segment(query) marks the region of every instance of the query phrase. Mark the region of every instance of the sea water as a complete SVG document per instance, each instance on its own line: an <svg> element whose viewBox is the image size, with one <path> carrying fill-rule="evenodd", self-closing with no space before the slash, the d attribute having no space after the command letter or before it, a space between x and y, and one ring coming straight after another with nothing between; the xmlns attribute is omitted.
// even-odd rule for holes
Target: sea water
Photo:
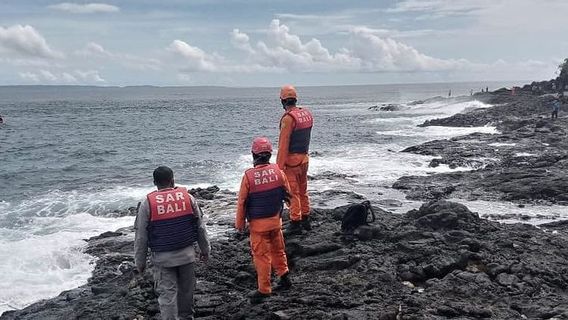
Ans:
<svg viewBox="0 0 568 320"><path fill-rule="evenodd" d="M157 87L0 87L0 111L6 122L0 126L0 262L0 312L21 307L85 283L94 267L93 258L83 252L86 238L133 224L134 217L113 218L112 212L134 206L152 189L152 170L159 165L168 165L174 170L177 183L191 187L217 185L222 188L236 191L244 170L251 165L250 148L252 138L263 135L277 143L278 123L283 111L278 99L278 88ZM427 167L432 157L398 152L404 148L431 140L478 132L497 133L495 127L462 128L416 127L425 120L448 116L468 109L490 107L482 102L445 97L450 88L454 94L468 95L471 89L486 87L486 83L459 83L368 86L314 87L299 88L300 102L312 109L315 119L311 149L310 175L342 174L346 179L315 179L310 182L310 191L338 190L356 192L374 201L394 198L400 205L387 209L400 213L418 206L419 202L405 200L403 194L389 187L401 175L422 175L470 168ZM395 111L373 111L368 107L395 102L400 107ZM495 204L497 211L506 213L514 210L514 206ZM444 96L422 104L413 104L409 102L436 96ZM512 85L492 83L492 87ZM330 201L330 205L342 204Z"/></svg>

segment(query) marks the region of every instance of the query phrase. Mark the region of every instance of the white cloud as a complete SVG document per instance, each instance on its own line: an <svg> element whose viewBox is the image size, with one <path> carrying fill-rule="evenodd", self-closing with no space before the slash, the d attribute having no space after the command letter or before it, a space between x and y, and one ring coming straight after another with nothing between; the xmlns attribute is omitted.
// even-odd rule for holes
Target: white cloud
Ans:
<svg viewBox="0 0 568 320"><path fill-rule="evenodd" d="M298 35L291 33L289 27L280 23L279 19L273 19L266 32L266 40L261 40L253 45L249 36L238 29L233 29L231 33L231 44L245 54L245 60L235 63L217 54L208 53L197 47L180 40L173 41L167 49L179 57L183 58L183 67L179 68L182 72L281 72L285 71L301 73L314 72L336 72L340 71L355 72L396 72L443 71L460 69L471 65L467 60L448 60L434 58L422 53L410 46L392 39L380 37L377 30L366 28L352 28L348 35L346 46L333 52L326 47L316 37L304 42ZM92 50L102 52L102 48L93 45Z"/></svg>
<svg viewBox="0 0 568 320"><path fill-rule="evenodd" d="M253 53L249 57L249 59L267 68L280 68L286 70L300 72L308 72L329 71L351 69L355 69L360 65L360 61L351 58L345 49L340 49L337 53L333 54L317 39L313 38L307 42L303 43L299 36L292 34L287 26L280 23L279 19L274 19L270 24L267 34L267 41L258 41Z"/></svg>
<svg viewBox="0 0 568 320"><path fill-rule="evenodd" d="M250 53L254 53L254 49L251 47L250 43L250 39L248 35L244 33L240 32L240 30L235 28L231 33L231 43L237 48L241 50L243 50Z"/></svg>
<svg viewBox="0 0 568 320"><path fill-rule="evenodd" d="M558 26L565 24L568 10L568 2L564 0L550 0L544 1L522 0L405 0L396 1L396 6L385 10L390 13L418 14L418 17L409 16L413 19L426 20L431 19L450 18L458 16L468 16L471 20L472 30L478 33L501 34L507 32L513 32L517 35L520 30L524 32L552 32L564 35Z"/></svg>
<svg viewBox="0 0 568 320"><path fill-rule="evenodd" d="M20 72L18 75L24 80L36 83L63 84L74 84L78 83L87 84L98 84L106 82L99 74L99 72L95 70L89 70L85 71L81 70L75 70L71 72L58 72L42 69L36 72Z"/></svg>
<svg viewBox="0 0 568 320"><path fill-rule="evenodd" d="M31 26L27 25L16 25L5 28L0 26L0 52L6 52L10 54L21 55L31 58L60 58L64 56L55 50L51 49L44 37Z"/></svg>
<svg viewBox="0 0 568 320"><path fill-rule="evenodd" d="M468 61L464 59L457 60L451 59L437 59L421 53L413 47L389 38L382 38L365 30L354 29L352 32L351 43L351 56L358 58L363 62L362 70L368 71L441 71L461 69L470 65Z"/></svg>
<svg viewBox="0 0 568 320"><path fill-rule="evenodd" d="M562 0L549 0L544 2L529 0L518 0L513 3L505 1L500 1L492 2L490 6L485 7L481 10L476 12L477 22L476 30L489 34L494 34L507 33L518 38L519 33L528 34L536 34L540 38L545 35L552 39L566 39L566 28L561 27L566 25L566 19L568 11L568 1Z"/></svg>
<svg viewBox="0 0 568 320"><path fill-rule="evenodd" d="M94 3L82 4L72 3L64 2L66 3L61 3L53 5L47 7L51 9L72 13L84 14L97 13L110 13L119 12L120 8L116 6L103 3Z"/></svg>
<svg viewBox="0 0 568 320"><path fill-rule="evenodd" d="M284 72L299 73L327 73L338 72L361 73L435 73L448 75L471 75L478 78L492 78L494 74L511 74L510 79L519 79L528 74L542 74L543 70L549 71L555 63L532 60L521 62L508 62L500 60L493 63L475 63L465 59L444 59L433 57L403 42L393 39L394 36L412 36L431 32L427 30L408 34L404 31L351 26L345 35L347 40L337 49L331 50L316 38L305 40L291 32L290 28L275 18L270 24L263 37L255 42L249 35L238 29L233 29L230 35L231 44L242 52L242 59L232 60L214 53L208 53L200 48L180 40L173 41L167 50L181 58L181 62L175 61L169 65L179 65L178 70L183 74L197 72L220 73L252 73L265 72L280 73Z"/></svg>
<svg viewBox="0 0 568 320"><path fill-rule="evenodd" d="M355 72L425 71L437 71L461 68L469 63L464 60L446 60L434 58L419 52L410 46L392 39L380 37L375 30L367 28L352 28L348 35L349 39L345 47L340 49L333 53L328 49L317 39L313 38L304 43L299 36L292 34L287 26L280 23L279 19L273 19L267 33L267 42L259 41L254 49L250 43L247 35L237 30L233 30L232 41L236 47L249 53L248 59L265 67L280 68L291 71L304 72L348 71Z"/></svg>
<svg viewBox="0 0 568 320"><path fill-rule="evenodd" d="M434 36L438 37L442 35L452 35L459 34L459 31L455 30L445 30L423 29L404 30L390 29L382 29L370 28L366 26L362 25L347 25L343 27L347 33L355 31L364 31L368 33L373 34L379 37L384 37L397 39L406 38L420 38L428 36Z"/></svg>
<svg viewBox="0 0 568 320"><path fill-rule="evenodd" d="M62 80L67 83L74 83L78 82L77 78L74 76L66 72L63 72L61 76Z"/></svg>
<svg viewBox="0 0 568 320"><path fill-rule="evenodd" d="M216 53L208 53L201 49L191 45L181 40L175 40L165 49L181 60L173 62L178 66L179 71L184 73L203 72L243 73L264 72L268 71L279 72L284 71L271 66L263 66L255 62L249 61L245 63L234 63L228 60L224 57ZM232 32L239 39L236 44L233 40L234 45L242 45L241 48L246 50L246 42L243 42L244 39L248 39L248 36L244 37L237 29Z"/></svg>
<svg viewBox="0 0 568 320"><path fill-rule="evenodd" d="M140 70L160 70L163 64L158 59L141 57L129 54L112 52L106 49L100 44L93 42L89 42L84 48L75 52L76 55L94 58L107 59L116 62L129 68Z"/></svg>
<svg viewBox="0 0 568 320"><path fill-rule="evenodd" d="M36 74L32 72L20 72L19 75L22 79L29 81L35 82L39 82L40 80L39 75Z"/></svg>
<svg viewBox="0 0 568 320"><path fill-rule="evenodd" d="M41 77L50 82L54 82L58 80L58 77L54 75L54 74L49 71L45 70L40 70L39 73L41 76Z"/></svg>
<svg viewBox="0 0 568 320"><path fill-rule="evenodd" d="M99 74L99 72L95 70L81 71L83 70L75 70L74 72L82 81L87 82L92 82L97 83L106 82Z"/></svg>
<svg viewBox="0 0 568 320"><path fill-rule="evenodd" d="M308 14L297 14L283 13L279 13L274 16L280 19L285 19L305 21L312 22L320 22L323 20L327 22L334 21L346 20L347 19L352 18L352 15L344 14L328 15L324 14L320 15Z"/></svg>
<svg viewBox="0 0 568 320"><path fill-rule="evenodd" d="M184 68L187 72L202 71L212 72L219 71L218 65L221 63L219 57L214 54L209 54L205 52L201 49L197 47L192 46L185 42L180 40L174 40L168 48L169 51L184 58Z"/></svg>
<svg viewBox="0 0 568 320"><path fill-rule="evenodd" d="M88 56L111 56L111 54L104 49L105 48L101 45L94 42L89 42L85 47L84 49L77 51L78 54Z"/></svg>
<svg viewBox="0 0 568 320"><path fill-rule="evenodd" d="M472 13L502 1L503 0L403 0L397 2L394 8L390 8L385 11L394 13L401 12L399 13L414 12L425 12L442 16Z"/></svg>

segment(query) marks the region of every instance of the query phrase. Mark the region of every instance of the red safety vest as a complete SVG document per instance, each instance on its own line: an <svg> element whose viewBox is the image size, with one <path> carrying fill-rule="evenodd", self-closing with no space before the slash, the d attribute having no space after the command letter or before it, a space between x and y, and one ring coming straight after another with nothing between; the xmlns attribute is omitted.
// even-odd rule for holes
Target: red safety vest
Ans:
<svg viewBox="0 0 568 320"><path fill-rule="evenodd" d="M193 244L197 239L197 218L194 213L191 198L186 188L176 187L154 191L147 195L150 211L150 221L148 225L149 237L149 246L151 250L157 252L178 250Z"/></svg>
<svg viewBox="0 0 568 320"><path fill-rule="evenodd" d="M291 153L308 153L311 136L311 130L314 122L312 114L308 109L300 107L294 108L286 112L283 117L286 115L290 115L294 120L295 124L290 138L289 151Z"/></svg>
<svg viewBox="0 0 568 320"><path fill-rule="evenodd" d="M147 195L151 214L150 221L156 221L176 218L185 215L193 214L193 210L189 194L186 188L176 188L157 190Z"/></svg>
<svg viewBox="0 0 568 320"><path fill-rule="evenodd" d="M249 192L246 203L246 211L247 219L255 219L272 217L280 213L283 207L283 202L285 193L280 169L277 164L269 164L265 165L259 165L246 171L245 175L248 181L249 187Z"/></svg>

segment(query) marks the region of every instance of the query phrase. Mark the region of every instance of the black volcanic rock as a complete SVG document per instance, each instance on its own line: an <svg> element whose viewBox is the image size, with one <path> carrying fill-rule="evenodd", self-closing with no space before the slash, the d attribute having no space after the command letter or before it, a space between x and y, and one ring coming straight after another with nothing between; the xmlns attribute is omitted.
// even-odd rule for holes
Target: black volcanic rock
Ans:
<svg viewBox="0 0 568 320"><path fill-rule="evenodd" d="M380 105L377 105L369 107L368 110L379 111L398 111L403 109L403 107L401 105L397 104L384 104Z"/></svg>
<svg viewBox="0 0 568 320"><path fill-rule="evenodd" d="M541 229L529 225L517 224L507 225L482 219L463 205L445 201L433 201L403 215L389 214L376 207L377 221L359 229L349 241L340 235L340 220L347 207L313 210L313 231L286 239L293 286L290 290L276 293L263 303L252 305L246 300L246 293L256 287L255 272L251 260L248 239L231 232L224 238L213 241L213 256L208 264L197 263L196 319L477 319L481 318L504 319L566 319L568 312L568 224L559 222ZM132 229L123 229L88 240L88 251L98 258L94 273L88 284L63 293L57 297L39 302L21 310L5 312L0 319L159 319L159 311L149 270L142 277L134 272L132 249Z"/></svg>
<svg viewBox="0 0 568 320"><path fill-rule="evenodd" d="M394 188L405 191L409 199L424 200L452 197L473 200L502 200L524 202L568 204L568 170L568 122L561 112L560 118L556 120L549 119L550 104L554 97L522 93L513 96L509 90L483 94L483 100L497 105L490 108L472 110L446 118L426 121L422 126L434 125L464 127L491 125L496 126L500 133L496 134L475 133L446 140L436 140L407 148L401 151L436 157L430 163L431 168L446 164L451 170L463 166L471 170L436 174L425 176L407 176L399 178L394 184Z"/></svg>

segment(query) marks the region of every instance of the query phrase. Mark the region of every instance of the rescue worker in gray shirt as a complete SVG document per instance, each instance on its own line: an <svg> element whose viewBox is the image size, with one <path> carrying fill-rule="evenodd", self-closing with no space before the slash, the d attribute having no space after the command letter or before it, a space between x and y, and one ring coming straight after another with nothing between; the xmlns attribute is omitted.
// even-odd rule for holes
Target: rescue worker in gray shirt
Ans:
<svg viewBox="0 0 568 320"><path fill-rule="evenodd" d="M161 166L153 171L154 183L158 190L149 193L139 208L135 224L135 263L139 272L143 273L146 267L147 252L150 248L153 267L153 273L161 316L163 320L193 319L193 294L196 283L194 265L196 258L195 243L199 245L201 261L207 262L210 252L210 245L201 210L193 196L189 194L186 188L175 187L173 170L165 166Z"/></svg>

